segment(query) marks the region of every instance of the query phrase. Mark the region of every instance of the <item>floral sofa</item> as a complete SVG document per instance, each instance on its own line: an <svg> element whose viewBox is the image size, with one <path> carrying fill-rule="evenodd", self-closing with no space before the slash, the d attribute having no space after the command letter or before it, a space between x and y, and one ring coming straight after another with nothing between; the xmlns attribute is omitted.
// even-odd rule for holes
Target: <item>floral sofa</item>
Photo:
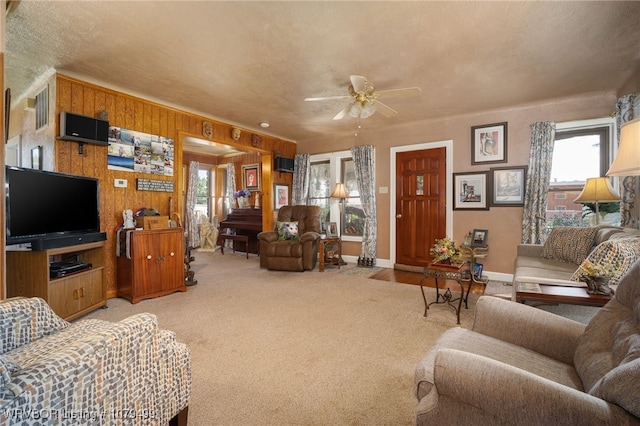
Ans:
<svg viewBox="0 0 640 426"><path fill-rule="evenodd" d="M565 286L587 286L578 279L580 275L579 266L587 260L597 265L606 263L619 265L618 271L611 279L609 284L614 287L623 275L640 256L640 231L637 229L608 226L586 228L582 227L558 227L554 228L544 244L520 244L517 248L517 255L514 263L513 290L512 296L513 300L519 283L529 282L541 284Z"/></svg>
<svg viewBox="0 0 640 426"><path fill-rule="evenodd" d="M587 325L526 305L484 295L477 302L472 330L456 327L443 333L420 361L415 371L415 393L418 400L416 425L446 424L451 425L621 425L640 424L640 291L640 260L635 262L620 281L616 293L608 303L600 309Z"/></svg>
<svg viewBox="0 0 640 426"><path fill-rule="evenodd" d="M90 319L69 323L59 318L41 298L16 298L0 302L0 425L153 425L186 424L191 387L190 351L185 344L177 343L173 332L158 329L156 316L145 313L135 315L116 323Z"/></svg>

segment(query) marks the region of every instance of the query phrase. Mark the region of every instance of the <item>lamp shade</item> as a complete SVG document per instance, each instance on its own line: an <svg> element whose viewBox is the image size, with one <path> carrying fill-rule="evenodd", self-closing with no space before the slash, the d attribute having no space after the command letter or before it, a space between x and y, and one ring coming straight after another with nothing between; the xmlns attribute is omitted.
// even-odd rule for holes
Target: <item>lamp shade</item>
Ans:
<svg viewBox="0 0 640 426"><path fill-rule="evenodd" d="M636 119L626 123L621 127L620 140L617 155L613 163L607 172L607 176L635 176L640 175L640 119Z"/></svg>
<svg viewBox="0 0 640 426"><path fill-rule="evenodd" d="M597 177L595 178L588 178L582 191L574 201L578 203L597 203L614 202L620 200L619 194L615 191L611 185L609 178L605 177Z"/></svg>
<svg viewBox="0 0 640 426"><path fill-rule="evenodd" d="M330 197L333 198L339 198L343 199L349 197L346 187L343 183L337 183Z"/></svg>

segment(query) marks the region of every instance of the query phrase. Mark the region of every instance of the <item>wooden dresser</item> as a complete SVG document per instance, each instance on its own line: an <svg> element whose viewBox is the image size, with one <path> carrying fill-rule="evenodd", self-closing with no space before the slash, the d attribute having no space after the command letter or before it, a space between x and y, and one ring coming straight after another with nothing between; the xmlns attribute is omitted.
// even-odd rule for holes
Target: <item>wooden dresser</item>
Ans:
<svg viewBox="0 0 640 426"><path fill-rule="evenodd" d="M117 257L117 295L136 303L143 299L163 296L178 291L186 291L184 276L184 230L180 228L167 228L165 229L131 231L129 245L129 256L121 255Z"/></svg>

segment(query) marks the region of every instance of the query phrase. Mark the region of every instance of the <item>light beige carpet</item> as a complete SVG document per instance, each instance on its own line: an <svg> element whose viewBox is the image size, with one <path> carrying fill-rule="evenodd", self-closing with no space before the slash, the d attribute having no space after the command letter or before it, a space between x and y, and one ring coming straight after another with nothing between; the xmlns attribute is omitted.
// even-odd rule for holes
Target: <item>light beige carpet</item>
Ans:
<svg viewBox="0 0 640 426"><path fill-rule="evenodd" d="M423 317L424 307L418 286L372 280L358 274L342 274L336 268L320 273L316 270L301 273L260 270L257 256L246 259L243 253L221 255L216 253L195 253L196 260L191 265L198 283L186 292L143 301L134 305L122 299L109 299L107 309L96 311L82 318L98 318L116 321L138 312L150 312L158 315L160 327L176 331L178 341L188 343L192 353L192 397L189 411L190 425L408 425L413 424L417 402L412 392L414 368L440 333L456 324L454 311L445 305L432 306L427 318ZM461 313L462 326L470 328L476 297L471 297L469 309ZM430 299L434 294L434 289L427 289Z"/></svg>

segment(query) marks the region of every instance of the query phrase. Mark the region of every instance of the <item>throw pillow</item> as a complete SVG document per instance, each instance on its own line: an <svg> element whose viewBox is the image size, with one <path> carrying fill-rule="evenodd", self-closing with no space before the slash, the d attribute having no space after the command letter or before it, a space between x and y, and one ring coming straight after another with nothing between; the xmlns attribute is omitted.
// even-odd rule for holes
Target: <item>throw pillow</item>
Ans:
<svg viewBox="0 0 640 426"><path fill-rule="evenodd" d="M276 226L278 234L278 241L293 240L299 240L298 221L290 222L283 222L277 221Z"/></svg>
<svg viewBox="0 0 640 426"><path fill-rule="evenodd" d="M592 227L587 228L579 227L554 227L544 244L543 248L542 257L572 263L579 265L587 256L593 247L598 228Z"/></svg>
<svg viewBox="0 0 640 426"><path fill-rule="evenodd" d="M586 263L587 260L596 265L613 264L619 264L618 269L609 281L609 285L618 285L620 280L637 260L640 258L640 238L636 237L610 239L599 244L588 256L581 264ZM575 281L579 281L581 273L580 266L572 275L571 280Z"/></svg>

